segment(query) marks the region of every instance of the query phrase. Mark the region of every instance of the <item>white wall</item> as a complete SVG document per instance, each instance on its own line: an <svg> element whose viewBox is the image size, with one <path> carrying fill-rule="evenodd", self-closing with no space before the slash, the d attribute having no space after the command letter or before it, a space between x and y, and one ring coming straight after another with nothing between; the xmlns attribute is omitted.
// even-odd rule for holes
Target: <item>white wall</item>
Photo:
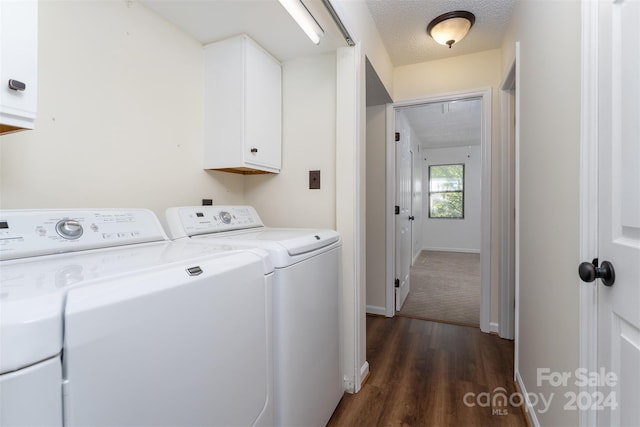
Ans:
<svg viewBox="0 0 640 427"><path fill-rule="evenodd" d="M246 176L244 183L245 201L256 208L265 224L277 227L336 228L335 138L336 132L336 63L335 53L284 61L283 65L283 125L282 170L280 174ZM321 189L312 190L308 188L310 170L321 170Z"/></svg>
<svg viewBox="0 0 640 427"><path fill-rule="evenodd" d="M367 5L364 1L342 0L330 0L341 19L355 41L361 44L361 53L369 60L389 95L394 99L394 68L387 51L378 32Z"/></svg>
<svg viewBox="0 0 640 427"><path fill-rule="evenodd" d="M424 214L423 249L428 250L480 253L481 244L481 224L480 220L481 208L481 153L480 146L475 146L427 149L423 151L421 156L424 178L423 183L425 190L423 199L425 216ZM465 164L464 199L464 219L445 219L429 218L429 165L460 164Z"/></svg>
<svg viewBox="0 0 640 427"><path fill-rule="evenodd" d="M39 3L39 88L36 130L0 136L0 208L150 207L162 218L166 208L173 205L200 204L202 198L213 198L216 203L243 203L243 177L219 172L206 172L202 169L203 89L203 59L201 46L140 5L133 3L106 1L81 2L48 1Z"/></svg>
<svg viewBox="0 0 640 427"><path fill-rule="evenodd" d="M245 176L202 169L203 133L203 54L201 45L139 4L109 1L84 2L50 1L39 3L39 102L36 130L0 136L0 208L145 207L153 209L163 222L165 209L170 206L200 204L202 198L212 198L216 204L254 204L268 226L335 228L335 53L283 62L283 167L280 175ZM308 190L308 170L321 170L321 190Z"/></svg>
<svg viewBox="0 0 640 427"><path fill-rule="evenodd" d="M515 42L520 41L519 85L520 111L520 172L520 202L516 207L520 222L519 285L519 327L516 344L518 350L517 367L527 392L555 396L549 411L535 413L540 425L568 426L578 424L578 411L562 409L567 402L565 392L579 393L574 381L569 380L567 387L551 387L546 381L538 385L537 368L546 368L553 372L574 372L579 366L579 287L585 285L579 281L576 270L579 263L579 175L581 48L581 14L580 1L516 1L511 28L505 40L502 67L505 71L513 59Z"/></svg>
<svg viewBox="0 0 640 427"><path fill-rule="evenodd" d="M470 91L490 87L492 91L492 131L491 140L492 185L491 252L491 307L490 322L499 322L499 225L500 153L499 98L498 93L502 78L502 57L500 48L487 51L445 59L398 67L394 69L394 101L410 100L464 91Z"/></svg>
<svg viewBox="0 0 640 427"><path fill-rule="evenodd" d="M367 238L366 255L367 274L366 291L366 298L367 312L381 315L385 315L386 299L386 211L386 173L386 106L372 106L367 108L367 123L366 148L367 168L366 191L366 234Z"/></svg>

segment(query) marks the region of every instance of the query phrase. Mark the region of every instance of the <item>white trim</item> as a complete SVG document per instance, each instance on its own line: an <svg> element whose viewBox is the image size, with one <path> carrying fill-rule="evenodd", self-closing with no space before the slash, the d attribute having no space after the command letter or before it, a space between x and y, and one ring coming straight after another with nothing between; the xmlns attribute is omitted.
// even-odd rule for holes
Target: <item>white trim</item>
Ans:
<svg viewBox="0 0 640 427"><path fill-rule="evenodd" d="M491 95L491 88L487 87L474 90L466 91L458 91L452 92L420 98L414 98L396 102L392 104L393 108L416 106L424 104L468 99L473 98L479 98L487 94Z"/></svg>
<svg viewBox="0 0 640 427"><path fill-rule="evenodd" d="M366 305L366 313L371 314L377 315L386 316L386 308L384 307L370 305Z"/></svg>
<svg viewBox="0 0 640 427"><path fill-rule="evenodd" d="M368 375L369 373L369 365L367 361L365 361L363 365L360 367L360 371L359 384L362 385L362 383Z"/></svg>
<svg viewBox="0 0 640 427"><path fill-rule="evenodd" d="M362 213L360 204L362 193L360 176L362 163L359 154L363 152L360 108L363 91L360 87L363 81L360 44L353 47L342 47L337 50L336 61L337 86L336 120L336 227L343 237L342 268L342 308L341 345L342 374L345 391L355 393L360 389L359 377L365 332L363 321L365 315L364 286L362 251L363 232L361 228L367 225L358 217Z"/></svg>
<svg viewBox="0 0 640 427"><path fill-rule="evenodd" d="M421 251L418 251L412 259L411 266L412 268L415 264L415 263L417 260L419 256Z"/></svg>
<svg viewBox="0 0 640 427"><path fill-rule="evenodd" d="M582 5L581 108L580 167L580 206L579 229L580 242L579 261L589 261L597 257L598 217L598 60L598 14L599 2L583 0ZM597 356L597 281L589 284L582 282L576 278L576 284L579 288L580 305L579 310L579 366L590 372L596 372L598 367ZM597 426L597 413L594 409L579 411L579 426ZM597 391L597 387L585 385L580 387L580 392L592 395Z"/></svg>
<svg viewBox="0 0 640 427"><path fill-rule="evenodd" d="M395 289L394 285L395 269L395 215L394 211L395 201L395 142L394 138L395 132L395 110L392 104L387 104L386 109L386 214L386 279L385 302L386 306L385 317L393 317L395 313Z"/></svg>
<svg viewBox="0 0 640 427"><path fill-rule="evenodd" d="M464 253L472 253L479 254L480 250L475 249L455 248L430 247L423 247L422 250L429 251L449 252Z"/></svg>
<svg viewBox="0 0 640 427"><path fill-rule="evenodd" d="M515 141L515 215L514 221L515 235L515 294L514 323L514 378L519 375L519 321L520 305L519 301L520 283L520 116L520 91L516 89L515 100L515 114L516 118ZM516 42L515 47L515 63L519 66L521 57L520 50L520 42ZM521 87L520 80L520 67L516 66L515 73L515 82L516 88Z"/></svg>
<svg viewBox="0 0 640 427"><path fill-rule="evenodd" d="M481 194L481 291L480 314L480 330L486 333L490 332L491 290L491 145L491 136L492 92L491 88L482 88L477 90L453 92L422 98L400 101L388 106L393 113L387 115L387 146L392 145L395 153L395 144L393 136L395 131L395 108L405 107L437 102L477 98L482 98L482 132L481 155L482 159ZM395 167L389 168L389 154L387 160L387 183L392 182L391 189L395 189ZM386 302L387 306L387 313L395 313L393 306L393 299L388 297ZM391 220L387 217L387 236L390 232L389 228L394 228L393 216ZM391 256L391 261L387 260L387 266L390 262L394 265L395 248L391 254L387 253L387 257ZM387 281L387 296L390 288L393 293L393 281ZM392 210L393 201L388 207ZM395 155L391 158L395 160Z"/></svg>
<svg viewBox="0 0 640 427"><path fill-rule="evenodd" d="M361 349L361 336L366 333L366 323L362 323L366 315L364 311L366 304L365 296L366 292L366 246L365 242L366 234L366 220L363 214L366 207L366 198L364 193L366 189L366 177L363 173L366 163L365 148L363 139L367 130L363 130L362 125L366 126L366 114L363 122L361 112L366 110L365 90L364 86L366 81L364 56L362 52L362 43L356 43L354 47L354 71L355 117L354 154L354 204L353 220L354 228L354 240L355 282L354 290L355 312L355 345L354 372L359 372L362 353L364 350L366 356L366 347ZM355 394L359 391L362 385L360 376L354 387Z"/></svg>
<svg viewBox="0 0 640 427"><path fill-rule="evenodd" d="M516 81L517 55L513 61L500 87L501 121L501 156L500 179L500 240L499 285L500 337L507 339L514 339L515 308L515 284L512 280L515 261L515 248L513 243L515 236L515 219L514 215L515 203L512 190L515 183L515 172L512 168L511 162L515 148L515 140L519 137L517 129L519 118L515 113L516 107L515 99L512 93L517 92Z"/></svg>
<svg viewBox="0 0 640 427"><path fill-rule="evenodd" d="M495 322L490 322L489 327L490 333L494 333L497 334L499 333L500 325L499 323Z"/></svg>
<svg viewBox="0 0 640 427"><path fill-rule="evenodd" d="M484 333L489 332L489 326L491 311L491 209L492 191L491 179L492 175L491 158L492 133L491 129L492 103L491 88L483 90L482 97L483 106L482 113L483 133L481 147L482 151L481 204L481 293L480 316L480 328Z"/></svg>
<svg viewBox="0 0 640 427"><path fill-rule="evenodd" d="M519 391L523 397L525 401L525 416L527 416L529 422L532 426L536 427L540 427L534 407L532 406L530 398L523 381L519 373L516 373L515 380L519 388Z"/></svg>

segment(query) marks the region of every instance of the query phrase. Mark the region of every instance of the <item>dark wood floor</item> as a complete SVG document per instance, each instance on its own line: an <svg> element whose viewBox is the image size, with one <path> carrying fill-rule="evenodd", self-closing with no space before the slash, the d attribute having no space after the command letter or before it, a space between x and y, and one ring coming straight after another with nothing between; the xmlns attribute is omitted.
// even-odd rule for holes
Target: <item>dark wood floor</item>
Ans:
<svg viewBox="0 0 640 427"><path fill-rule="evenodd" d="M514 407L496 400L496 396L503 394L508 397L516 392L513 380L513 342L480 332L477 328L446 324L402 317L387 318L375 316L367 316L367 359L370 365L370 376L358 394L345 394L327 426L527 426L521 407ZM496 406L488 407L493 399Z"/></svg>

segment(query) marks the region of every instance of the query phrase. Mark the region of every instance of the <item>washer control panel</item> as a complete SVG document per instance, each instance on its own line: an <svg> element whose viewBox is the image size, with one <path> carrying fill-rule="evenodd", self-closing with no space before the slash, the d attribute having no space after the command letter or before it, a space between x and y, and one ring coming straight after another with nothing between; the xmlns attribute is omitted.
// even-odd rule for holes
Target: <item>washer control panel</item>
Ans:
<svg viewBox="0 0 640 427"><path fill-rule="evenodd" d="M250 206L193 206L191 207L181 207L169 208L167 211L167 220L171 237L176 238L186 237L203 234L217 233L227 231L247 229L259 227L264 227L262 222L255 209Z"/></svg>
<svg viewBox="0 0 640 427"><path fill-rule="evenodd" d="M147 242L168 240L154 212L143 209L123 210L10 210L0 211L0 260L20 258L58 253L101 248Z"/></svg>

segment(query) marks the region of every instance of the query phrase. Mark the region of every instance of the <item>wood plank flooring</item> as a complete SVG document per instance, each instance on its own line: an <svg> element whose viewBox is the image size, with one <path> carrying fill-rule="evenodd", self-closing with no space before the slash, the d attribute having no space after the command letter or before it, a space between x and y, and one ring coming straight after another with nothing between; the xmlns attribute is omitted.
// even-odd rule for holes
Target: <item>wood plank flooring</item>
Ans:
<svg viewBox="0 0 640 427"><path fill-rule="evenodd" d="M507 398L516 392L513 380L513 342L481 332L476 328L439 323L403 317L387 318L367 315L367 359L370 365L370 375L359 394L345 394L327 426L526 426L526 420L516 398L516 407L496 401L492 408L491 403L497 395L504 394Z"/></svg>

